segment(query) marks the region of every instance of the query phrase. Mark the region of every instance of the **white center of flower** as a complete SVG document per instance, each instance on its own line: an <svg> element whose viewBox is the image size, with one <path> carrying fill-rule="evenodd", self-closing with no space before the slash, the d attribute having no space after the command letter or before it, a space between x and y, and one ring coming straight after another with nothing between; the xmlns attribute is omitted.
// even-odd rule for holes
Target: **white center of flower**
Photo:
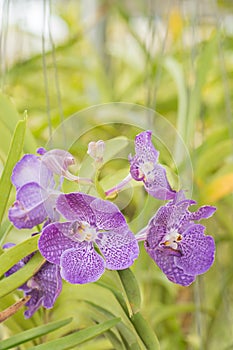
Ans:
<svg viewBox="0 0 233 350"><path fill-rule="evenodd" d="M94 241L97 235L97 232L95 228L93 227L88 223L83 221L79 222L74 222L72 226L72 231L71 235L73 239L78 241L81 242L86 241L91 242L89 241Z"/></svg>
<svg viewBox="0 0 233 350"><path fill-rule="evenodd" d="M153 169L154 169L154 165L153 162L149 161L146 162L141 165L140 166L139 172L139 176L143 178L148 180L150 176Z"/></svg>
<svg viewBox="0 0 233 350"><path fill-rule="evenodd" d="M179 231L175 230L171 230L168 234L166 234L162 243L162 245L169 247L175 250L177 250L178 246L178 244L182 239L182 235L177 232Z"/></svg>

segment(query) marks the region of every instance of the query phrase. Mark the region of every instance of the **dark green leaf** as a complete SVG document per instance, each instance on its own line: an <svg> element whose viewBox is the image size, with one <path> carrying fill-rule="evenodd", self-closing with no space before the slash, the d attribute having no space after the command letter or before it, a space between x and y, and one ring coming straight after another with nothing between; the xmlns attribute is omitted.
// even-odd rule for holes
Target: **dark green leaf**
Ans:
<svg viewBox="0 0 233 350"><path fill-rule="evenodd" d="M32 348L30 348L30 350L34 349L39 350L64 350L71 349L80 344L93 338L98 336L103 333L107 331L119 323L122 320L119 318L115 318L100 324L90 327L86 329L80 330L74 333L58 339L50 341L44 344L39 345Z"/></svg>
<svg viewBox="0 0 233 350"><path fill-rule="evenodd" d="M137 313L140 309L141 305L141 299L140 290L136 279L133 273L130 269L126 269L122 270L119 270L118 273L128 299L131 309L133 313Z"/></svg>
<svg viewBox="0 0 233 350"><path fill-rule="evenodd" d="M160 345L156 335L150 326L140 313L138 312L131 317L132 324L133 324L137 332L144 344L147 350L158 350L160 349Z"/></svg>
<svg viewBox="0 0 233 350"><path fill-rule="evenodd" d="M52 332L68 324L72 321L72 317L67 319L50 323L37 327L28 330L21 333L16 334L10 338L5 340L1 341L0 346L0 350L4 350L9 349L18 345L22 344L31 340L39 337Z"/></svg>

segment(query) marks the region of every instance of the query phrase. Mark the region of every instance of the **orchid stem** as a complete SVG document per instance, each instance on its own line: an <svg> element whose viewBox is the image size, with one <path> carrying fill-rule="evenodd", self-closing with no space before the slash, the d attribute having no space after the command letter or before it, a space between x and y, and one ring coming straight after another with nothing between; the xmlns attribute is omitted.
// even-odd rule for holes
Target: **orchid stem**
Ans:
<svg viewBox="0 0 233 350"><path fill-rule="evenodd" d="M116 194L128 184L132 179L131 174L128 174L120 183L110 189L105 192L105 194L107 197L112 195L115 194Z"/></svg>
<svg viewBox="0 0 233 350"><path fill-rule="evenodd" d="M135 236L135 237L137 241L144 241L146 238L148 226L145 227L138 232Z"/></svg>

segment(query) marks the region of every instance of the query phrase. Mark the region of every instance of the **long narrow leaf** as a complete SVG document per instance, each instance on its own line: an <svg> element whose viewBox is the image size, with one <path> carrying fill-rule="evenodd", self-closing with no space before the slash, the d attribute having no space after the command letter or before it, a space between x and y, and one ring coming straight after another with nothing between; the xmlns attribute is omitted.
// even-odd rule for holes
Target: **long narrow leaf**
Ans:
<svg viewBox="0 0 233 350"><path fill-rule="evenodd" d="M110 320L100 324L90 327L86 329L80 330L74 333L58 339L50 341L44 344L39 345L29 349L30 350L36 349L37 350L66 350L71 349L78 345L95 337L107 331L119 323L122 320L119 318L114 318Z"/></svg>
<svg viewBox="0 0 233 350"><path fill-rule="evenodd" d="M138 343L137 335L135 334L133 329L131 330L125 323L121 322L119 322L116 326L116 328L118 331L123 341L122 346L124 346L128 349L140 350L141 349ZM114 315L109 311L101 306L94 303L86 300L85 302L107 317L110 318L114 317Z"/></svg>
<svg viewBox="0 0 233 350"><path fill-rule="evenodd" d="M135 314L134 314L131 319L132 323L137 331L138 334L145 345L146 349L149 350L158 350L160 349L160 345L156 335L150 326L139 312Z"/></svg>
<svg viewBox="0 0 233 350"><path fill-rule="evenodd" d="M52 332L68 324L72 321L72 318L70 318L60 321L53 322L42 326L36 327L34 328L15 335L8 339L1 341L0 346L0 350L4 350L9 349L18 345L22 344L31 340L39 337Z"/></svg>
<svg viewBox="0 0 233 350"><path fill-rule="evenodd" d="M0 181L0 191L1 195L0 210L0 225L5 212L12 185L11 180L11 176L13 168L15 164L19 159L23 149L24 139L26 127L26 120L22 120L24 121L19 121L16 127L11 144L10 148L5 167L4 168Z"/></svg>
<svg viewBox="0 0 233 350"><path fill-rule="evenodd" d="M30 254L38 249L37 243L39 238L39 234L26 240L11 248L6 250L0 257L0 276L1 276L26 255Z"/></svg>
<svg viewBox="0 0 233 350"><path fill-rule="evenodd" d="M9 131L10 135L12 135L18 122L22 120L22 118L18 113L15 107L15 106L9 98L9 97L0 93L0 121L3 126L4 126L5 130ZM34 152L37 146L37 145L33 136L29 128L27 128L26 133L26 135L24 143L24 151L27 152ZM24 117L26 113L25 111L24 115Z"/></svg>
<svg viewBox="0 0 233 350"><path fill-rule="evenodd" d="M137 313L140 309L141 305L141 299L140 290L136 279L133 273L130 269L126 269L118 271L118 273L128 299L131 309L133 313Z"/></svg>
<svg viewBox="0 0 233 350"><path fill-rule="evenodd" d="M26 265L15 273L4 279L0 281L0 298L8 294L16 289L23 284L36 273L43 264L45 260L44 259L38 252L34 255Z"/></svg>
<svg viewBox="0 0 233 350"><path fill-rule="evenodd" d="M95 283L111 291L121 306L127 316L129 316L129 312L127 304L124 297L123 293L113 287L109 286L109 285L99 281L98 281Z"/></svg>

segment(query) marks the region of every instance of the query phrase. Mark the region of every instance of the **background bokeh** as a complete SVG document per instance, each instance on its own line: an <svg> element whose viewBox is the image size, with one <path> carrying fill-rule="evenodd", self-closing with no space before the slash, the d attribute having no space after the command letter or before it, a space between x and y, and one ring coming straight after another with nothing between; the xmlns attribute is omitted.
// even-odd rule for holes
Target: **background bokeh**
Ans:
<svg viewBox="0 0 233 350"><path fill-rule="evenodd" d="M141 256L132 268L139 283L143 299L142 312L157 334L162 350L184 350L188 349L219 350L233 349L233 185L233 116L232 112L233 62L233 1L199 0L130 1L100 0L43 0L1 0L0 4L1 22L0 46L1 70L0 121L0 170L4 167L13 132L18 118L28 115L24 152L35 153L38 146L69 148L78 162L72 171L87 175L91 165L86 155L88 141L106 140L108 155L101 176L105 187L113 185L128 173L127 154L133 151L133 141L136 134L145 128L153 130L153 142L160 152L160 161L169 169L169 178L176 189L183 187L199 204L210 204L218 207L215 216L204 223L207 227L206 232L214 237L216 242L216 258L213 267L190 287L183 288L169 282L141 247ZM0 326L0 340L19 332L47 322L73 316L74 320L65 332L71 332L102 320L104 316L84 300L104 306L116 315L121 315L121 311L110 292L99 285L75 286L64 284L63 291L51 312L40 311L32 319L25 321L22 310ZM135 233L142 228L161 203L148 197L140 185L126 190L115 201L121 207ZM79 346L79 349L114 349L107 337L102 336ZM26 231L20 232L12 228L0 244L9 240L19 243L30 234ZM13 303L21 294L17 292L0 299L1 310ZM114 275L108 271L102 281L116 283ZM7 228L7 212L1 227L1 233ZM25 349L40 342L36 340L18 348ZM64 190L75 189L75 185L64 183ZM64 334L63 330L49 335L48 339ZM13 203L15 193L12 189L9 206Z"/></svg>

